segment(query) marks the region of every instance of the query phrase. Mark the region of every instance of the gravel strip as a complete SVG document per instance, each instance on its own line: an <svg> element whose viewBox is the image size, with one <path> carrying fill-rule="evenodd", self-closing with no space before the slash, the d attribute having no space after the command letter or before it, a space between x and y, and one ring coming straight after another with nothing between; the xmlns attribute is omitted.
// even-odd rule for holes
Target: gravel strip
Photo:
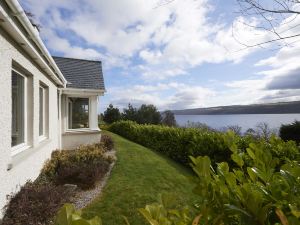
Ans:
<svg viewBox="0 0 300 225"><path fill-rule="evenodd" d="M74 204L76 209L81 209L85 207L89 204L97 197L100 195L103 189L106 184L108 179L115 164L115 160L110 166L107 173L106 174L101 180L97 182L94 189L86 190L77 189L75 196L72 199L73 204ZM108 156L112 156L116 158L116 152L115 150L111 150L111 151L104 153Z"/></svg>

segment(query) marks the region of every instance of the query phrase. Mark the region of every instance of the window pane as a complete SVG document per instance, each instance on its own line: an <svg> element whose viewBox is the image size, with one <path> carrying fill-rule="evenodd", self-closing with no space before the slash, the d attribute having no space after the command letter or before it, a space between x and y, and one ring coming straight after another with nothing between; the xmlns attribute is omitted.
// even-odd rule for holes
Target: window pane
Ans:
<svg viewBox="0 0 300 225"><path fill-rule="evenodd" d="M39 89L39 134L41 137L44 133L44 90L41 86Z"/></svg>
<svg viewBox="0 0 300 225"><path fill-rule="evenodd" d="M13 71L12 74L12 134L11 138L12 138L11 142L12 146L15 146L19 144L24 143L24 77L20 75Z"/></svg>
<svg viewBox="0 0 300 225"><path fill-rule="evenodd" d="M69 111L69 127L70 129L87 128L89 127L89 99L87 98L70 98Z"/></svg>

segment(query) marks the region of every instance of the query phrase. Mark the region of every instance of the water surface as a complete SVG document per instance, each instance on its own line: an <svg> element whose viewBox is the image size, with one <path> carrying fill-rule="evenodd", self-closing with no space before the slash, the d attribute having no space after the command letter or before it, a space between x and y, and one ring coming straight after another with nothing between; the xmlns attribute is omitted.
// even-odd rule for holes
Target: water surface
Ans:
<svg viewBox="0 0 300 225"><path fill-rule="evenodd" d="M267 122L271 129L279 129L282 124L286 124L291 123L296 120L300 120L300 114L233 114L231 115L175 115L176 120L179 126L183 126L187 124L188 121L193 122L197 122L204 123L213 128L217 129L221 129L228 126L235 125L241 126L244 133L248 128L255 128L256 125L262 122Z"/></svg>

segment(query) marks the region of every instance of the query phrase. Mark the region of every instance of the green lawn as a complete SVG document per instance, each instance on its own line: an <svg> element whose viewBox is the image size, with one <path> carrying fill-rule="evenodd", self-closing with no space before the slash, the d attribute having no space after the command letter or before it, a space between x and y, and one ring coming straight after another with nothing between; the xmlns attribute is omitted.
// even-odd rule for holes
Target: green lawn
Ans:
<svg viewBox="0 0 300 225"><path fill-rule="evenodd" d="M124 224L123 216L127 217L131 225L137 225L148 224L139 213L137 209L156 201L160 193L169 193L178 196L178 205L192 205L196 197L192 194L192 189L194 185L190 182L191 171L165 157L142 146L127 140L115 134L104 132L112 137L114 141L118 159L106 186L103 191L102 195L84 210L84 216L90 218L97 215L101 217L104 225L119 225Z"/></svg>

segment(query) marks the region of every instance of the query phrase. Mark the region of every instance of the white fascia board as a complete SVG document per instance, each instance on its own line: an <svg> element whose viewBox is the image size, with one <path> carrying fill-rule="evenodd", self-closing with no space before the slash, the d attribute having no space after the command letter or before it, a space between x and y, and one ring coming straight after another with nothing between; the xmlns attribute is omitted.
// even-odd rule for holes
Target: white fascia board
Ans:
<svg viewBox="0 0 300 225"><path fill-rule="evenodd" d="M95 95L102 96L104 95L105 90L101 89L86 89L70 88L62 88L62 93L71 96L91 96Z"/></svg>
<svg viewBox="0 0 300 225"><path fill-rule="evenodd" d="M18 27L4 9L0 5L0 16L5 20L1 22L0 26L4 28L25 51L32 57L35 62L39 64L44 71L60 86L65 87L67 82L61 72L58 68L53 59L46 48L43 44L39 36L38 31L34 30L35 29L30 22L25 14L24 10L21 7L18 2L13 0L8 0L10 1L6 1L9 6L13 6L16 8L14 9L19 11L14 12L24 27L25 30L29 33L29 37L26 37L22 31ZM29 40L32 39L39 48L42 53L38 52ZM41 56L43 55L47 58L48 62ZM55 71L50 67L51 64Z"/></svg>

